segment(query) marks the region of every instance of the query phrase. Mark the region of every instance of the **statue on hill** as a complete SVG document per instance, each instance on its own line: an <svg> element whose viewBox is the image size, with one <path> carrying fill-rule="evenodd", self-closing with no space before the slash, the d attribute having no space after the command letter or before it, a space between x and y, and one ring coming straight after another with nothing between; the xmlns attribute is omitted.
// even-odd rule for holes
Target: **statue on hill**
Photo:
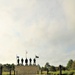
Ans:
<svg viewBox="0 0 75 75"><path fill-rule="evenodd" d="M25 62L27 66L28 64L28 59L26 57Z"/></svg>
<svg viewBox="0 0 75 75"><path fill-rule="evenodd" d="M22 57L21 62L23 66L23 64L24 61Z"/></svg>
<svg viewBox="0 0 75 75"><path fill-rule="evenodd" d="M18 57L17 62L19 66L19 61L20 61Z"/></svg>
<svg viewBox="0 0 75 75"><path fill-rule="evenodd" d="M34 60L34 65L36 65L36 59L34 57L33 62Z"/></svg>
<svg viewBox="0 0 75 75"><path fill-rule="evenodd" d="M29 62L30 60L30 64L31 66L32 59L30 57Z"/></svg>

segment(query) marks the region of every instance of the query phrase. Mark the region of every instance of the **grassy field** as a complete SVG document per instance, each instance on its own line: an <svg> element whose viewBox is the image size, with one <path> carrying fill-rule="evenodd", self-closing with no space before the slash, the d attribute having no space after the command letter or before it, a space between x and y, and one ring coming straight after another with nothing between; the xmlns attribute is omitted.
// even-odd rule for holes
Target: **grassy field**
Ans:
<svg viewBox="0 0 75 75"><path fill-rule="evenodd" d="M2 75L10 75L10 72L2 72ZM12 70L11 75L14 75L14 72Z"/></svg>
<svg viewBox="0 0 75 75"><path fill-rule="evenodd" d="M69 70L71 71L66 70L64 71L62 71L62 75L75 75L75 70ZM59 75L60 72L58 71L54 71L56 72L49 71L48 73L51 75ZM47 71L43 71L42 74L47 74Z"/></svg>
<svg viewBox="0 0 75 75"><path fill-rule="evenodd" d="M62 75L75 75L75 70L66 71L68 70L64 71L62 71ZM52 75L59 75L59 71L55 71L57 72L48 72Z"/></svg>
<svg viewBox="0 0 75 75"><path fill-rule="evenodd" d="M66 71L68 70L64 71L62 71L62 75L75 75L75 70ZM52 75L59 75L59 71L53 72L50 71L49 74ZM3 72L2 75L9 75L11 74L8 72ZM44 74L47 74L47 72L45 71L41 72ZM13 70L11 73L13 73L10 75L15 75L14 74Z"/></svg>

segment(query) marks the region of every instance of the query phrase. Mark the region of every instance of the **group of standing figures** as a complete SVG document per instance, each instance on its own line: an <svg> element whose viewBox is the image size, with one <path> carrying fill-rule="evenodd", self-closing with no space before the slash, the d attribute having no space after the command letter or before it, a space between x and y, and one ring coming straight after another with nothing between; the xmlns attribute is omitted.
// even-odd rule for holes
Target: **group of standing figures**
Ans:
<svg viewBox="0 0 75 75"><path fill-rule="evenodd" d="M23 65L24 61L27 66L28 64L28 59L26 57L25 61L22 57L21 61L21 65ZM17 64L20 65L20 59L18 57L17 62ZM29 64L32 65L32 59L30 57L29 62ZM34 57L33 62L33 64L36 65L36 59Z"/></svg>

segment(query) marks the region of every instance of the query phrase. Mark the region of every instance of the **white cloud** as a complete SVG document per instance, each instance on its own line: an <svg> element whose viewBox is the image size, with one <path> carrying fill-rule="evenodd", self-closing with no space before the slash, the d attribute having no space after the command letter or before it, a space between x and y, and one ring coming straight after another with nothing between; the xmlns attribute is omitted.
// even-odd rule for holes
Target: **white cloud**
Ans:
<svg viewBox="0 0 75 75"><path fill-rule="evenodd" d="M63 4L61 5L63 5L63 9L66 17L67 25L68 23L68 28L72 30L75 30L75 9L74 11L75 5L75 1L74 0L70 1L72 0L65 0L67 1L63 0Z"/></svg>
<svg viewBox="0 0 75 75"><path fill-rule="evenodd" d="M25 0L17 0L9 1L9 0L5 2L5 0L4 0L0 2L1 3L0 10L0 46L1 44L0 48L1 52L0 53L0 57L2 57L1 61L4 63L8 62L12 62L11 63L16 61L16 54L19 55L21 56L19 57L25 57L25 50L29 51L28 52L28 58L32 57L33 59L36 53L37 56L38 54L40 58L36 61L41 65L43 65L48 61L51 63L49 64L57 65L62 64L66 65L67 62L69 58L73 58L74 60L74 53L75 47L74 49L75 40L74 42L75 38L74 31L75 33L74 26L75 22L74 21L75 16L74 11L75 13L74 7L75 7L72 1L65 1L59 2L59 0L55 1L49 1L47 0L47 2L43 1L44 2L35 0L32 1Z"/></svg>

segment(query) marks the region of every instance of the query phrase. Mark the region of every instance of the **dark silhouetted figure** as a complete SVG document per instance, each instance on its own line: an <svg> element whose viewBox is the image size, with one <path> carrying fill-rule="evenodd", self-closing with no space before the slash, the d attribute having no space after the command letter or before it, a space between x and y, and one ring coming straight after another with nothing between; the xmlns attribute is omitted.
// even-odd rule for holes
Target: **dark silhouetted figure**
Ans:
<svg viewBox="0 0 75 75"><path fill-rule="evenodd" d="M62 75L62 67L63 66L59 65L60 74L58 75Z"/></svg>
<svg viewBox="0 0 75 75"><path fill-rule="evenodd" d="M33 62L34 60L34 65L36 65L36 59L34 57Z"/></svg>
<svg viewBox="0 0 75 75"><path fill-rule="evenodd" d="M19 61L20 61L18 57L17 62L19 66Z"/></svg>
<svg viewBox="0 0 75 75"><path fill-rule="evenodd" d="M29 62L30 60L30 64L31 66L32 59L30 57Z"/></svg>
<svg viewBox="0 0 75 75"><path fill-rule="evenodd" d="M23 61L24 61L22 57L21 62L23 66Z"/></svg>
<svg viewBox="0 0 75 75"><path fill-rule="evenodd" d="M27 66L28 64L28 59L26 57L25 62Z"/></svg>

